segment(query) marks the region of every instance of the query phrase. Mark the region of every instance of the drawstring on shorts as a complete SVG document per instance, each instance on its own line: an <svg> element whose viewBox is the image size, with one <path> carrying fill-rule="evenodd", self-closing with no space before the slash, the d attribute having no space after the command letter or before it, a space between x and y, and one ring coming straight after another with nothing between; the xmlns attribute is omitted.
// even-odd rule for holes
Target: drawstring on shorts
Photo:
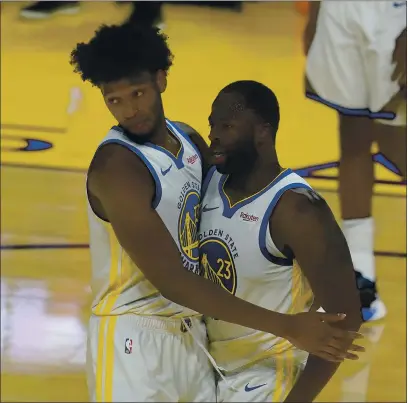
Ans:
<svg viewBox="0 0 408 403"><path fill-rule="evenodd" d="M195 335L191 325L191 319L187 318L181 318L184 328L182 331L185 332L185 331L189 332L193 339L203 351L204 353L208 358L214 368L229 388L236 392L238 392L238 391L234 386L229 383L221 371L225 371L225 369L221 367L219 367L215 360L211 355L204 345L201 342L197 336Z"/></svg>

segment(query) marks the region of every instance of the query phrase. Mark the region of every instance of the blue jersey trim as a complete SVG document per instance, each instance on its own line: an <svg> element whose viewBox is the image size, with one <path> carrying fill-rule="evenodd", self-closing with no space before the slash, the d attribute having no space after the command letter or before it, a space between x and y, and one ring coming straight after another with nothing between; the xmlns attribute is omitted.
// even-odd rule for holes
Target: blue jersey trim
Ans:
<svg viewBox="0 0 408 403"><path fill-rule="evenodd" d="M311 189L309 186L303 183L291 183L279 190L273 198L268 207L262 220L259 233L259 247L261 252L266 259L271 262L277 265L282 266L291 266L293 263L293 259L286 257L278 257L273 255L268 252L266 245L266 232L268 227L268 223L273 211L282 195L288 190L298 188L302 188Z"/></svg>
<svg viewBox="0 0 408 403"><path fill-rule="evenodd" d="M183 157L184 153L184 147L183 143L177 134L178 133L174 133L178 140L180 144L180 149L177 155L178 156L175 156L169 151L165 148L157 145L150 142L147 142L141 145L146 146L152 148L167 155L174 163L177 168L180 169L184 167ZM111 129L114 129L118 131L125 136L126 136L126 132L119 126L115 126ZM168 121L166 119L166 124L168 128L169 128L169 125L167 125ZM173 128L171 127L170 127L171 130Z"/></svg>
<svg viewBox="0 0 408 403"><path fill-rule="evenodd" d="M202 184L201 191L201 198L203 199L207 191L209 185L214 174L216 170L216 166L212 166L207 173L207 174Z"/></svg>
<svg viewBox="0 0 408 403"><path fill-rule="evenodd" d="M124 141L119 139L109 139L100 144L99 148L105 145L110 144L118 144L128 149L136 154L142 161L145 164L153 178L155 183L155 196L152 202L152 206L155 210L160 203L162 196L162 188L160 180L155 170L151 164L145 156L139 149L132 145L131 145Z"/></svg>
<svg viewBox="0 0 408 403"><path fill-rule="evenodd" d="M339 105L326 100L314 93L310 92L306 92L306 97L310 99L321 103L327 106L336 110L340 113L347 116L366 117L373 119L393 120L396 118L396 114L393 112L373 112L367 108L358 109L360 108L349 108L343 107Z"/></svg>
<svg viewBox="0 0 408 403"><path fill-rule="evenodd" d="M252 202L260 196L267 192L270 188L278 183L292 173L294 172L288 168L279 175L268 185L263 189L255 194L238 202L231 206L228 198L224 191L224 185L228 179L228 175L223 175L220 180L218 184L219 193L223 203L223 216L227 218L232 218L236 211L237 211L248 204Z"/></svg>

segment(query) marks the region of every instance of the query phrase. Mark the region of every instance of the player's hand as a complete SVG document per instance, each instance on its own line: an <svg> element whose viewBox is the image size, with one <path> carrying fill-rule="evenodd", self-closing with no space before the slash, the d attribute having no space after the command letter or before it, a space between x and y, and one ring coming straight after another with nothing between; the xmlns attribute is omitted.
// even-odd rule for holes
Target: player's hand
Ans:
<svg viewBox="0 0 408 403"><path fill-rule="evenodd" d="M392 60L396 65L393 73L391 78L394 81L398 80L398 82L401 88L406 88L407 59L407 33L406 28L399 36L396 40L395 47L393 53Z"/></svg>
<svg viewBox="0 0 408 403"><path fill-rule="evenodd" d="M309 312L292 315L288 318L290 321L287 339L296 347L328 361L337 362L341 362L345 359L356 360L360 358L353 352L365 352L364 347L354 344L354 340L364 338L359 332L343 330L329 325L342 321L346 316L342 314L332 314L316 312Z"/></svg>

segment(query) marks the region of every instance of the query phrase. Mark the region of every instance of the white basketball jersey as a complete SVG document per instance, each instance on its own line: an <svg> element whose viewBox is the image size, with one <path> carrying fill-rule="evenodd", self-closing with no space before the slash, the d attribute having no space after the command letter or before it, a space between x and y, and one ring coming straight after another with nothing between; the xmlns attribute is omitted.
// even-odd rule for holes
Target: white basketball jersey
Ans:
<svg viewBox="0 0 408 403"><path fill-rule="evenodd" d="M112 143L121 145L133 152L142 160L149 170L154 180L156 189L153 206L172 236L180 251L182 262L187 269L198 274L199 256L197 236L202 174L202 166L200 153L189 137L174 124L167 120L167 127L180 142L181 148L176 157L165 149L150 143L139 145L129 140L120 127L113 127L101 143L99 147ZM93 211L88 201L88 210L90 230L90 247L92 263L92 289L94 296L92 312L96 315L114 315L126 313L172 317L195 316L196 312L172 302L162 296L159 292L145 277L142 270L136 266L118 241L110 223L99 218ZM160 254L160 244L157 244L157 253Z"/></svg>
<svg viewBox="0 0 408 403"><path fill-rule="evenodd" d="M286 257L275 246L270 234L269 220L282 194L290 189L303 188L311 189L309 185L299 176L288 169L281 173L272 183L256 194L232 205L223 189L228 176L219 174L213 167L203 184L203 195L199 239L201 268L203 275L218 284L233 295L257 305L276 312L292 314L308 310L312 302L312 295L308 283L294 260L290 256ZM215 319L207 318L207 329L210 342L210 351L219 366L229 372L271 356L294 348L289 342L270 334Z"/></svg>

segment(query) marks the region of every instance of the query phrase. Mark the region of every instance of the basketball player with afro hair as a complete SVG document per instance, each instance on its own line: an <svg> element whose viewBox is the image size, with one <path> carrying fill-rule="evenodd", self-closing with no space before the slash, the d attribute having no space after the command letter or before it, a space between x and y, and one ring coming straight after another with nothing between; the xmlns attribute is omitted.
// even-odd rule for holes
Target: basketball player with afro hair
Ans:
<svg viewBox="0 0 408 403"><path fill-rule="evenodd" d="M76 72L100 90L106 106L118 123L110 129L99 145L89 166L86 185L89 219L92 268L92 289L94 298L89 326L87 358L89 392L92 401L143 401L148 402L171 401L215 401L215 380L206 349L207 336L202 314L290 339L308 351L328 360L337 362L350 357L348 350L355 333L331 327L328 322L339 322L344 318L335 314L303 313L288 315L270 311L235 297L212 282L200 276L198 241L198 231L200 212L201 182L206 170L207 146L199 134L188 125L166 119L162 99L173 57L167 44L167 37L155 28L141 28L126 24L121 26L102 26L88 43L79 43L71 53L71 62Z"/></svg>

